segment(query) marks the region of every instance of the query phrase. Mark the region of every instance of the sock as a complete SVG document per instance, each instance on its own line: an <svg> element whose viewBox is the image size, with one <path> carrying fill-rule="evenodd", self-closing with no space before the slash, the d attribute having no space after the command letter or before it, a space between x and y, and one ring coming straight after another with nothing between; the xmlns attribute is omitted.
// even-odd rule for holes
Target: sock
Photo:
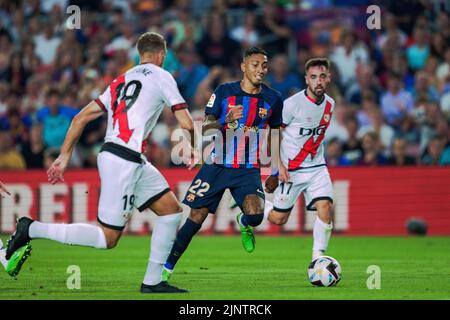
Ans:
<svg viewBox="0 0 450 320"><path fill-rule="evenodd" d="M107 249L106 239L102 229L98 226L87 224L78 223L74 224L63 224L43 223L36 221L31 223L29 230L29 235L31 239L41 238L58 241L58 242L66 244L93 247L100 249Z"/></svg>
<svg viewBox="0 0 450 320"><path fill-rule="evenodd" d="M328 224L324 222L318 217L316 217L316 218L313 230L313 236L314 242L313 247L313 251L319 251L325 252L327 248L333 226L332 223Z"/></svg>
<svg viewBox="0 0 450 320"><path fill-rule="evenodd" d="M272 210L274 206L273 203L268 200L265 200L264 217L264 219L268 220L270 211Z"/></svg>
<svg viewBox="0 0 450 320"><path fill-rule="evenodd" d="M250 226L255 227L259 225L260 225L264 218L264 213L259 213L261 214L251 214L253 215L243 214L241 216L240 221L243 226Z"/></svg>
<svg viewBox="0 0 450 320"><path fill-rule="evenodd" d="M201 225L188 218L185 223L179 231L168 258L164 266L165 267L170 270L173 270L177 262L181 256L188 246L193 236L201 229Z"/></svg>
<svg viewBox="0 0 450 320"><path fill-rule="evenodd" d="M181 218L181 213L159 216L155 220L152 233L151 242L151 247L149 260L143 283L147 285L155 285L161 282L161 274L163 265L167 258L172 247Z"/></svg>

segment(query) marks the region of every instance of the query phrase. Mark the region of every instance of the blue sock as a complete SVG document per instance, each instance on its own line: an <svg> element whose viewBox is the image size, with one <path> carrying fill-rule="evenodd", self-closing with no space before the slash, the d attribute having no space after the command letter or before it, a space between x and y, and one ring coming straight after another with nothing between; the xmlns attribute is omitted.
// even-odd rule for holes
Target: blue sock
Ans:
<svg viewBox="0 0 450 320"><path fill-rule="evenodd" d="M173 270L178 260L184 252L188 246L192 238L201 228L201 224L198 224L189 218L188 218L185 223L178 232L170 253L164 266L166 269Z"/></svg>
<svg viewBox="0 0 450 320"><path fill-rule="evenodd" d="M245 226L250 226L255 227L259 225L260 225L263 220L264 216L264 213L259 213L261 214L252 214L254 215L242 214L241 217L241 223Z"/></svg>

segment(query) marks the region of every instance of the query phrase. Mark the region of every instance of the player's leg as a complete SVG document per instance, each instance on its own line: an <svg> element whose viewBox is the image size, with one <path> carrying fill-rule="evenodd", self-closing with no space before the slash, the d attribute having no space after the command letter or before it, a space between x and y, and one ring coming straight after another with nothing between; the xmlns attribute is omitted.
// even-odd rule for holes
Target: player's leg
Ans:
<svg viewBox="0 0 450 320"><path fill-rule="evenodd" d="M148 212L153 211L156 215L153 226L149 259L146 271L140 290L143 293L167 293L186 292L186 291L169 285L162 280L161 276L163 264L166 260L175 237L181 218L182 209L175 195L170 189L166 180L162 175L152 164L146 162L141 168L141 173L137 182L134 195L135 199L134 203L138 210Z"/></svg>
<svg viewBox="0 0 450 320"><path fill-rule="evenodd" d="M290 182L284 183L280 183L277 188L274 192L274 203L273 203L266 199L265 203L264 216L271 222L277 225L284 225L288 220L291 212L301 192L305 189L305 185L301 175L291 174Z"/></svg>
<svg viewBox="0 0 450 320"><path fill-rule="evenodd" d="M101 249L107 249L115 247L120 237L132 208L127 202L125 207L122 198L117 196L117 193L124 194L132 193L136 172L139 165L133 162L127 161L107 152L101 152L98 157L98 164L101 181L101 192L99 201L98 220L99 224L98 226L82 223L69 224L53 223L44 223L25 217L20 218L16 225L16 230L8 242L6 254L6 259L9 259L8 265L10 269L14 273L18 270L26 259L27 250L22 247L29 245L30 240L37 239L44 239L53 240L64 244L86 246ZM16 254L20 249L23 255Z"/></svg>
<svg viewBox="0 0 450 320"><path fill-rule="evenodd" d="M265 197L262 186L259 170L247 169L230 169L232 184L234 186L229 189L238 206L241 208L242 212L237 215L236 219L240 228L243 247L246 251L250 253L254 251L256 242L254 237L253 228L261 224L264 218L264 203Z"/></svg>
<svg viewBox="0 0 450 320"><path fill-rule="evenodd" d="M200 229L204 221L207 217L209 213L209 209L204 207L202 208L191 208L189 216L184 224L180 229L177 234L169 255L164 265L163 279L167 281L170 277L178 261L181 257L189 245L193 237Z"/></svg>
<svg viewBox="0 0 450 320"><path fill-rule="evenodd" d="M307 210L317 211L317 215L313 229L313 251L312 256L313 260L324 254L327 249L333 227L332 219L333 211L333 190L330 176L326 167L323 167L314 173L310 180L310 182L305 192L305 200L307 204Z"/></svg>
<svg viewBox="0 0 450 320"><path fill-rule="evenodd" d="M163 278L168 279L173 271L175 266L179 259L186 249L194 236L200 229L204 221L207 217L209 213L215 213L222 197L224 191L228 186L229 179L226 175L225 169L216 165L212 165L204 164L194 179L185 196L183 203L192 208L189 215L184 224L177 233L176 239L171 249L170 254L164 266Z"/></svg>

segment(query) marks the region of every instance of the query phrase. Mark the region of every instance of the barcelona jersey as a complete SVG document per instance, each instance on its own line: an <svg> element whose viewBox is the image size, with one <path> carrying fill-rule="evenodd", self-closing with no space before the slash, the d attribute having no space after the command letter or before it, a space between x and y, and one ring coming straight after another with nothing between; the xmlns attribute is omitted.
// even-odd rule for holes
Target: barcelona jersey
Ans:
<svg viewBox="0 0 450 320"><path fill-rule="evenodd" d="M282 123L282 113L283 101L280 93L263 84L261 86L261 91L257 94L250 94L243 91L240 85L240 81L228 83L218 86L211 97L205 109L206 115L213 115L222 125L221 131L222 135L221 139L216 139L215 147L211 154L211 159L213 163L229 168L259 168L260 162L260 157L263 129L272 128L279 128ZM225 121L226 116L230 109L239 105L243 105L243 118L229 123Z"/></svg>

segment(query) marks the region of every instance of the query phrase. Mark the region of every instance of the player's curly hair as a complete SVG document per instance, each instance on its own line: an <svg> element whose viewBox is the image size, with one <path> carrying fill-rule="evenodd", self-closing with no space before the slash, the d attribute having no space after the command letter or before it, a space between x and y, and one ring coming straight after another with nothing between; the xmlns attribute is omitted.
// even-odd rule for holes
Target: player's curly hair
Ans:
<svg viewBox="0 0 450 320"><path fill-rule="evenodd" d="M154 32L146 32L140 36L137 42L137 49L139 53L139 55L143 55L145 53L149 53L151 54L156 53L162 50L166 52L166 42L164 38L161 34Z"/></svg>

